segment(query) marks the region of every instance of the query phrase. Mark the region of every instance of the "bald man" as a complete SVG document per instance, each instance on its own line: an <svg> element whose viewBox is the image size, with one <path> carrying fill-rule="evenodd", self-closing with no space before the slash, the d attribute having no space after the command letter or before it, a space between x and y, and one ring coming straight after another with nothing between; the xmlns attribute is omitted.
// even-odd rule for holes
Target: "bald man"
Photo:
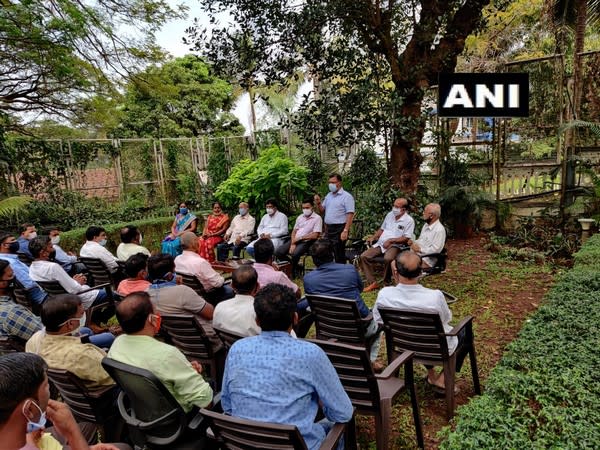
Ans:
<svg viewBox="0 0 600 450"><path fill-rule="evenodd" d="M426 223L423 226L419 238L415 241L409 240L407 243L413 251L421 255L425 255L439 253L443 250L446 239L446 230L440 221L441 213L441 208L439 204L435 203L431 203L425 206L423 213L423 218ZM422 267L425 268L433 267L436 263L436 258L430 257L424 257L422 261Z"/></svg>

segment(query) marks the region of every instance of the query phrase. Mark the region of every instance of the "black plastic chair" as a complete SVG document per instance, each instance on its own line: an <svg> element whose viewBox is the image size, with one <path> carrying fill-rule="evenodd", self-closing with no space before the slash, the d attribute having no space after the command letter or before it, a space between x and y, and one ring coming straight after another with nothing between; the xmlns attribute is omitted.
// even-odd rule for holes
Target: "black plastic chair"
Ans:
<svg viewBox="0 0 600 450"><path fill-rule="evenodd" d="M232 345L237 341L247 336L245 336L217 327L213 325L214 330L217 335L222 341L226 351L228 352Z"/></svg>
<svg viewBox="0 0 600 450"><path fill-rule="evenodd" d="M93 282L93 286L96 287L100 285L104 286L111 299L114 291L117 289L119 282L126 276L118 271L116 272L111 272L107 267L103 261L98 258L80 257L80 261L84 264L91 275Z"/></svg>
<svg viewBox="0 0 600 450"><path fill-rule="evenodd" d="M15 302L23 306L33 312L34 314L39 315L40 313L41 305L34 302L31 294L30 290L26 289L16 278L14 279L15 287L13 291L13 298Z"/></svg>
<svg viewBox="0 0 600 450"><path fill-rule="evenodd" d="M22 252L17 252L17 256L19 260L20 261L25 264L25 265L30 266L33 261L33 258L27 254Z"/></svg>
<svg viewBox="0 0 600 450"><path fill-rule="evenodd" d="M0 355L18 352L25 352L25 342L24 340L14 336L0 336Z"/></svg>
<svg viewBox="0 0 600 450"><path fill-rule="evenodd" d="M130 437L136 448L154 448L167 450L202 449L206 439L201 431L202 416L197 414L190 418L160 380L150 371L123 363L107 357L102 360L102 365L123 391L118 394L117 404L121 416L130 429Z"/></svg>

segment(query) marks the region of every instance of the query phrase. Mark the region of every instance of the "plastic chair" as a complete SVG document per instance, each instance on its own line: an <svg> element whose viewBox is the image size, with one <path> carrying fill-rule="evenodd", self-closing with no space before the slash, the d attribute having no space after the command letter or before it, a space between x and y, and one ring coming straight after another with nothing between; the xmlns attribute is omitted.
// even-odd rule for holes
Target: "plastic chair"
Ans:
<svg viewBox="0 0 600 450"><path fill-rule="evenodd" d="M123 363L107 357L102 360L103 367L122 389L117 398L117 405L121 416L130 429L130 437L136 448L159 448L167 450L192 449L202 449L205 438L199 430L203 418L199 413L189 419L183 409L159 379L150 371Z"/></svg>
<svg viewBox="0 0 600 450"><path fill-rule="evenodd" d="M336 370L342 384L358 414L363 414L375 416L377 450L384 450L388 448L389 436L391 425L392 404L402 391L407 390L410 394L417 441L420 448L424 448L422 425L414 382L413 367L413 352L405 352L393 360L381 374L374 374L367 352L364 348L330 341L314 340L309 340L323 349ZM399 370L404 367L404 380L397 377Z"/></svg>
<svg viewBox="0 0 600 450"><path fill-rule="evenodd" d="M222 341L226 351L228 352L231 347L236 341L244 338L245 336L220 328L213 325L214 330L217 335Z"/></svg>
<svg viewBox="0 0 600 450"><path fill-rule="evenodd" d="M410 351L415 353L414 362L434 366L443 366L448 421L454 416L455 402L455 396L454 391L457 355L465 356L469 355L475 394L481 394L472 326L473 316L467 316L447 334L444 329L438 313L426 313L407 311L386 307L379 307L378 310L382 318L385 333L388 361L393 360L399 352ZM456 337L464 329L464 338L453 353L449 354L447 340L448 336Z"/></svg>
<svg viewBox="0 0 600 450"><path fill-rule="evenodd" d="M25 264L25 265L30 266L33 261L33 258L27 254L22 252L17 252L17 256L19 260L20 261Z"/></svg>
<svg viewBox="0 0 600 450"><path fill-rule="evenodd" d="M92 277L94 288L101 284L106 288L107 293L112 299L113 290L116 290L119 282L123 277L119 278L115 276L115 274L110 271L102 260L98 258L80 257L80 261L85 265Z"/></svg>
<svg viewBox="0 0 600 450"><path fill-rule="evenodd" d="M30 290L26 289L15 277L14 281L15 285L13 292L13 298L15 302L23 306L33 312L34 314L39 315L41 307L41 305L34 302L31 296Z"/></svg>
<svg viewBox="0 0 600 450"><path fill-rule="evenodd" d="M0 355L18 352L25 352L25 342L24 340L14 336L0 336Z"/></svg>

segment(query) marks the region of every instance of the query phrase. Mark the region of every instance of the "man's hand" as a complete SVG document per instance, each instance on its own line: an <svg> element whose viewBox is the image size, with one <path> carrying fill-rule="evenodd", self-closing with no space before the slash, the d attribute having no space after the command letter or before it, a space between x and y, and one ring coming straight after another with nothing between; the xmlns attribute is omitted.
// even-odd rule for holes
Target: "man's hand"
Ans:
<svg viewBox="0 0 600 450"><path fill-rule="evenodd" d="M72 445L79 442L82 440L87 445L75 420L69 408L66 404L50 399L46 411L47 417L53 424L58 433L67 439L71 445L71 448L76 449L83 448Z"/></svg>
<svg viewBox="0 0 600 450"><path fill-rule="evenodd" d="M241 238L239 235L235 240L235 245L238 246L239 246L241 242Z"/></svg>
<svg viewBox="0 0 600 450"><path fill-rule="evenodd" d="M386 240L383 244L383 247L386 249L388 249L393 243L392 239L390 239Z"/></svg>
<svg viewBox="0 0 600 450"><path fill-rule="evenodd" d="M271 239L271 234L269 233L264 233L263 236L265 238Z"/></svg>
<svg viewBox="0 0 600 450"><path fill-rule="evenodd" d="M90 450L119 450L118 447L115 446L111 444L103 443L98 443L100 444L96 444L89 447Z"/></svg>
<svg viewBox="0 0 600 450"><path fill-rule="evenodd" d="M183 279L182 275L176 275L175 282L176 280L176 285L182 285L183 283Z"/></svg>
<svg viewBox="0 0 600 450"><path fill-rule="evenodd" d="M346 241L348 238L348 230L343 230L341 234L340 233L340 238L342 241Z"/></svg>
<svg viewBox="0 0 600 450"><path fill-rule="evenodd" d="M201 363L200 363L197 361L191 361L191 364L194 369L198 374L202 374L203 370Z"/></svg>
<svg viewBox="0 0 600 450"><path fill-rule="evenodd" d="M416 253L420 252L421 248L420 247L416 242L412 242L412 244L410 244L411 250L412 250Z"/></svg>
<svg viewBox="0 0 600 450"><path fill-rule="evenodd" d="M75 281L76 281L81 285L82 285L86 284L87 279L85 275L83 274L77 274L72 277Z"/></svg>

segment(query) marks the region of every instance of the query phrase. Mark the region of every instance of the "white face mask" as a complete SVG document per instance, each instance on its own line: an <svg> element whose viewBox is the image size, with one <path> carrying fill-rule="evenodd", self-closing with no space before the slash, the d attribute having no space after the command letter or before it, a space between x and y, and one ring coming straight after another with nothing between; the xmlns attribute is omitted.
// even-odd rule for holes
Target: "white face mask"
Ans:
<svg viewBox="0 0 600 450"><path fill-rule="evenodd" d="M303 212L304 216L308 216L307 217L311 215L313 211L309 208L305 208L304 210L303 208Z"/></svg>
<svg viewBox="0 0 600 450"><path fill-rule="evenodd" d="M99 245L103 246L104 247L107 243L107 239L103 239L99 241L98 240Z"/></svg>
<svg viewBox="0 0 600 450"><path fill-rule="evenodd" d="M141 233L140 232L139 239L139 244L141 245L143 241L143 237Z"/></svg>
<svg viewBox="0 0 600 450"><path fill-rule="evenodd" d="M57 235L51 238L51 242L54 246L55 245L59 244L60 240L60 235Z"/></svg>
<svg viewBox="0 0 600 450"><path fill-rule="evenodd" d="M333 193L334 192L336 192L337 188L337 184L335 183L329 183L328 186L329 191Z"/></svg>
<svg viewBox="0 0 600 450"><path fill-rule="evenodd" d="M36 238L37 236L37 232L33 231L35 232L30 233L27 237L28 240L32 240Z"/></svg>
<svg viewBox="0 0 600 450"><path fill-rule="evenodd" d="M247 214L248 210L245 208L239 208L239 214L243 216Z"/></svg>
<svg viewBox="0 0 600 450"><path fill-rule="evenodd" d="M400 208L394 207L392 210L393 214L397 216L397 215L401 214L402 210L402 208Z"/></svg>
<svg viewBox="0 0 600 450"><path fill-rule="evenodd" d="M273 215L275 211L273 208L266 208L266 213L269 215Z"/></svg>

